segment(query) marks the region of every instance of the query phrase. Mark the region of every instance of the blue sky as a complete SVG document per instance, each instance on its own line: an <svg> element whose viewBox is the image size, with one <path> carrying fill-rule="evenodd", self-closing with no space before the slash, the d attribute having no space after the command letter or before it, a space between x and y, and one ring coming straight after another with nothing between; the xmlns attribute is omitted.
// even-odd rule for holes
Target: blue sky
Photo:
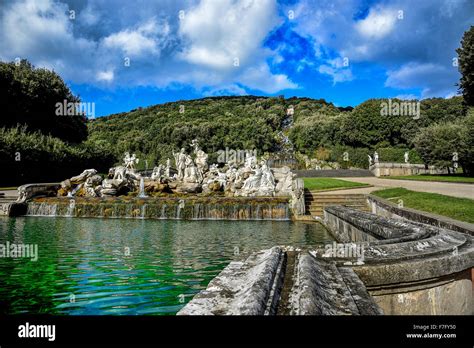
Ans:
<svg viewBox="0 0 474 348"><path fill-rule="evenodd" d="M311 0L278 1L274 0L109 0L95 1L21 0L1 2L0 7L0 59L6 61L24 57L37 66L53 69L61 75L74 92L84 101L96 103L96 116L105 115L170 101L222 95L278 95L323 98L339 106L356 105L370 98L385 97L418 98L449 97L457 94L458 71L454 60L462 35L474 22L474 0L395 0L391 1Z"/></svg>

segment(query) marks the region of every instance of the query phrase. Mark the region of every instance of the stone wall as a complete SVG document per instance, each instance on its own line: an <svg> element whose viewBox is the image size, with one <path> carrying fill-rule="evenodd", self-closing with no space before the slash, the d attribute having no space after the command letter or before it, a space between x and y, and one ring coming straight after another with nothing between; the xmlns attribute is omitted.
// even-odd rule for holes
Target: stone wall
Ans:
<svg viewBox="0 0 474 348"><path fill-rule="evenodd" d="M447 169L439 169L433 166L428 166L428 169L422 164L399 163L389 162L379 162L370 166L370 170L376 177L385 176L403 176L423 174L448 174Z"/></svg>
<svg viewBox="0 0 474 348"><path fill-rule="evenodd" d="M356 243L364 246L362 262L352 264L352 268L365 285L385 314L459 314L470 315L474 313L473 283L471 270L474 265L474 239L471 235L400 218L394 219L354 210L346 207L335 206L325 208L325 221L329 229L337 240L344 243ZM332 260L341 264L347 264L348 260L341 258ZM366 242L360 242L364 233L368 236Z"/></svg>
<svg viewBox="0 0 474 348"><path fill-rule="evenodd" d="M399 207L387 200L371 195L367 195L367 202L373 214L384 216L390 218L396 218L405 219L448 229L469 234L474 236L474 224L472 224L433 214L416 210L415 209Z"/></svg>

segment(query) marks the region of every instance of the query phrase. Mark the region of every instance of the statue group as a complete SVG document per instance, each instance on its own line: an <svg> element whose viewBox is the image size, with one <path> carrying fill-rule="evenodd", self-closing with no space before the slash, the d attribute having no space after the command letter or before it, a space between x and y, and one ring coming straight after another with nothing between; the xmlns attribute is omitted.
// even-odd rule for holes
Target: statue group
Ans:
<svg viewBox="0 0 474 348"><path fill-rule="evenodd" d="M138 189L140 182L148 192L186 193L197 193L224 192L226 196L244 196L248 197L261 196L290 195L294 175L288 167L270 169L265 159L258 161L256 156L249 153L246 157L244 163L239 165L234 162L227 163L219 168L216 164L208 165L208 154L203 151L195 138L188 147L193 150L189 155L183 147L179 152L173 153L175 168L172 167L170 158L166 159L166 165L161 164L155 167L150 177L144 177L136 171L136 165L139 161L135 154L125 153L122 165L110 169L107 178L103 179L94 169L89 169L77 176L66 180L61 183L60 196L71 196L77 195L89 197L103 197L123 195Z"/></svg>

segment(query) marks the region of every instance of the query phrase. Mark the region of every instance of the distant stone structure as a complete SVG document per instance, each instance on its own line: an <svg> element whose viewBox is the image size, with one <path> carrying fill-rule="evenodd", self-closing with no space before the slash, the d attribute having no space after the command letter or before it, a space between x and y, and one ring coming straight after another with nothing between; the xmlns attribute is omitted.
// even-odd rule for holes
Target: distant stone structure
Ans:
<svg viewBox="0 0 474 348"><path fill-rule="evenodd" d="M438 168L434 166L426 166L422 164L401 163L391 162L378 162L371 165L369 169L376 177L385 176L402 176L424 174L448 174L447 170Z"/></svg>

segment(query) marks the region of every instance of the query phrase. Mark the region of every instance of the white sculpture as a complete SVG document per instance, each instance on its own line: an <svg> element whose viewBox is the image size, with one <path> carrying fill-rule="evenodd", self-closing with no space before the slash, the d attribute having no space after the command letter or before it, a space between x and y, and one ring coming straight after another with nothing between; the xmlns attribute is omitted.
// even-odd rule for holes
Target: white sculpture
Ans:
<svg viewBox="0 0 474 348"><path fill-rule="evenodd" d="M185 155L185 167L184 171L183 182L190 183L199 183L201 180L200 176L198 172L198 169L195 164L190 155Z"/></svg>
<svg viewBox="0 0 474 348"><path fill-rule="evenodd" d="M247 178L244 182L242 189L247 194L251 193L255 191L259 188L262 176L262 172L261 168L257 165L255 165L254 172L254 174Z"/></svg>
<svg viewBox="0 0 474 348"><path fill-rule="evenodd" d="M264 159L261 163L261 169L262 173L261 186L262 187L266 189L271 189L272 191L275 187L275 179L272 173L265 160Z"/></svg>
<svg viewBox="0 0 474 348"><path fill-rule="evenodd" d="M174 159L175 157L175 162L178 173L177 174L177 179L181 181L184 177L184 171L186 167L186 163L187 155L185 154L185 150L186 149L182 148L179 153L173 153Z"/></svg>
<svg viewBox="0 0 474 348"><path fill-rule="evenodd" d="M255 166L257 165L257 161L256 156L248 154L247 155L244 163L244 167L247 168L251 169Z"/></svg>
<svg viewBox="0 0 474 348"><path fill-rule="evenodd" d="M138 158L137 159L135 154L132 154L132 157L127 151L124 156L124 164L125 168L132 170L135 170L135 164L137 164L139 163L139 159Z"/></svg>
<svg viewBox="0 0 474 348"><path fill-rule="evenodd" d="M171 160L168 158L166 162L165 172L164 174L166 178L171 178Z"/></svg>
<svg viewBox="0 0 474 348"><path fill-rule="evenodd" d="M191 144L196 156L195 160L182 149L177 153L173 153L178 173L171 177L171 161L168 157L165 165L161 164L155 167L151 175L151 179L159 182L162 186L166 185L172 192L193 194L203 192L211 192L224 191L226 195L235 196L291 196L293 189L294 175L288 167L271 169L265 160L258 162L255 154L247 154L243 165L229 163L222 168L215 164L208 166L207 162L208 156L199 146L195 139ZM66 192L71 194L83 186L86 196L114 196L138 190L140 182L144 192L145 181L143 177L135 171L135 164L139 162L135 155L127 152L124 157L124 165L110 168L108 178L103 180L93 169L85 171L79 175L63 182L63 196ZM148 185L155 185L158 183L151 183Z"/></svg>
<svg viewBox="0 0 474 348"><path fill-rule="evenodd" d="M409 161L409 153L407 150L404 154L404 159L405 163L408 163Z"/></svg>
<svg viewBox="0 0 474 348"><path fill-rule="evenodd" d="M202 181L205 171L207 171L208 167L207 161L208 157L208 156L199 146L197 139L194 139L191 144L191 145L194 149L194 153L196 154L196 165L199 177L199 180Z"/></svg>
<svg viewBox="0 0 474 348"><path fill-rule="evenodd" d="M373 162L372 157L369 155L368 154L369 167L372 166Z"/></svg>
<svg viewBox="0 0 474 348"><path fill-rule="evenodd" d="M374 163L378 163L379 161L379 156L376 150L374 153Z"/></svg>

